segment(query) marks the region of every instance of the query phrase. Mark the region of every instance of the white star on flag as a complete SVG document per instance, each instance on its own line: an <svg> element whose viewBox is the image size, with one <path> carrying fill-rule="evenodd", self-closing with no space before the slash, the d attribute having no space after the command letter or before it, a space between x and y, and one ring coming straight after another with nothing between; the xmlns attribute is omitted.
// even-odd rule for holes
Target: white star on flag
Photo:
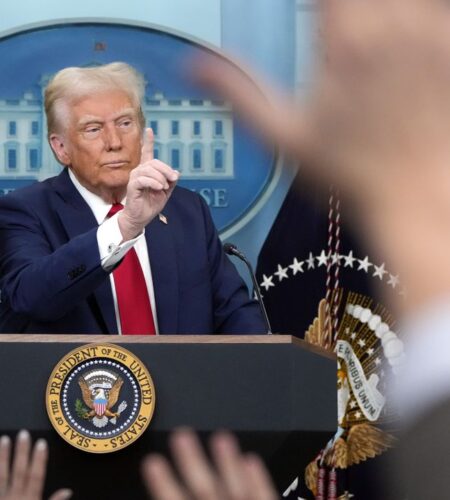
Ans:
<svg viewBox="0 0 450 500"><path fill-rule="evenodd" d="M373 266L372 265L369 261L368 256L366 256L365 259L362 260L358 259L359 264L358 271L360 270L364 270L367 274L369 267Z"/></svg>
<svg viewBox="0 0 450 500"><path fill-rule="evenodd" d="M308 264L308 269L314 269L315 267L314 261L314 257L310 251L309 256L309 257L306 261Z"/></svg>
<svg viewBox="0 0 450 500"><path fill-rule="evenodd" d="M323 265L327 265L328 257L325 252L325 250L322 250L321 254L315 258L318 260L318 265L319 267Z"/></svg>
<svg viewBox="0 0 450 500"><path fill-rule="evenodd" d="M372 356L374 352L375 352L373 348L369 348L367 351L367 354L370 356Z"/></svg>
<svg viewBox="0 0 450 500"><path fill-rule="evenodd" d="M361 339L361 340L358 341L358 345L361 347L363 347L367 344L366 343L365 341Z"/></svg>
<svg viewBox="0 0 450 500"><path fill-rule="evenodd" d="M348 255L347 256L343 256L345 262L344 263L344 267L349 267L353 268L353 264L355 260L357 260L353 255L353 251L350 251Z"/></svg>
<svg viewBox="0 0 450 500"><path fill-rule="evenodd" d="M351 337L352 341L353 340L355 339L357 335L356 332L353 332L350 337Z"/></svg>
<svg viewBox="0 0 450 500"><path fill-rule="evenodd" d="M378 356L375 360L375 363L378 367L381 363L381 360Z"/></svg>
<svg viewBox="0 0 450 500"><path fill-rule="evenodd" d="M375 270L374 274L373 272L373 277L379 277L380 280L383 280L384 275L389 273L385 270L385 263L384 263L380 266L374 266Z"/></svg>
<svg viewBox="0 0 450 500"><path fill-rule="evenodd" d="M361 412L357 411L355 414L356 419L360 419L362 416Z"/></svg>
<svg viewBox="0 0 450 500"><path fill-rule="evenodd" d="M331 256L332 261L332 265L334 265L338 264L341 258L341 256L339 254L335 253Z"/></svg>
<svg viewBox="0 0 450 500"><path fill-rule="evenodd" d="M393 289L396 289L400 282L399 276L397 275L395 276L391 274L389 276L388 285L392 286Z"/></svg>
<svg viewBox="0 0 450 500"><path fill-rule="evenodd" d="M288 269L289 268L283 268L279 263L278 268L278 269L274 274L278 276L278 280L281 282L284 279L288 279L288 273L287 275Z"/></svg>
<svg viewBox="0 0 450 500"><path fill-rule="evenodd" d="M265 288L266 292L270 287L274 287L275 285L273 282L273 276L268 277L265 275L263 275L263 282L259 285L264 288Z"/></svg>
<svg viewBox="0 0 450 500"><path fill-rule="evenodd" d="M303 269L304 262L303 261L299 262L296 257L295 259L294 257L293 264L289 265L289 268L291 268L294 276L299 272L302 273L304 272Z"/></svg>

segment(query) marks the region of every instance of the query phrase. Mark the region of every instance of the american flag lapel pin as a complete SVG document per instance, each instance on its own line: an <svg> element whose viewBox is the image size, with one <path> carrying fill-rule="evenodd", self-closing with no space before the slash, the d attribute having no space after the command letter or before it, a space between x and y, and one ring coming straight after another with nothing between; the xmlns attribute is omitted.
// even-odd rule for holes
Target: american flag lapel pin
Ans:
<svg viewBox="0 0 450 500"><path fill-rule="evenodd" d="M162 223L166 225L168 224L168 220L166 216L164 214L160 213L159 215L159 219Z"/></svg>

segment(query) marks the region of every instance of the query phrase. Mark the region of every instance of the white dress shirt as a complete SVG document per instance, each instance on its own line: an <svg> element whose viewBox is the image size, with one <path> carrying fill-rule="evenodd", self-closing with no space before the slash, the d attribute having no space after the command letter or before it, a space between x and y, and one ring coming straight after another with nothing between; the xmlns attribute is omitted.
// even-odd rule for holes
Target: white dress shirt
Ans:
<svg viewBox="0 0 450 500"><path fill-rule="evenodd" d="M112 205L107 203L98 196L82 186L69 167L69 176L77 190L86 202L92 211L99 225L97 232L97 239L101 262L102 267L107 271L120 261L131 248L134 247L140 263L144 276L152 309L156 334L159 334L152 274L146 240L144 236L144 232L134 239L123 242L118 222L118 214L108 218L107 217ZM118 333L121 334L121 328L120 317L113 275L111 272L109 276L111 285L115 311ZM125 205L127 199L123 199L121 204Z"/></svg>

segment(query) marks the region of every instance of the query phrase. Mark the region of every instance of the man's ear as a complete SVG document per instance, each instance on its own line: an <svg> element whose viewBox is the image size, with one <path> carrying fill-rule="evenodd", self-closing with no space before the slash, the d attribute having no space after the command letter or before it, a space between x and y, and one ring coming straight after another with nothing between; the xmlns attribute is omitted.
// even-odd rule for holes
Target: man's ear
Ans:
<svg viewBox="0 0 450 500"><path fill-rule="evenodd" d="M59 162L66 166L70 165L71 163L70 157L66 146L66 142L63 136L58 134L52 133L49 138L50 145L53 151Z"/></svg>

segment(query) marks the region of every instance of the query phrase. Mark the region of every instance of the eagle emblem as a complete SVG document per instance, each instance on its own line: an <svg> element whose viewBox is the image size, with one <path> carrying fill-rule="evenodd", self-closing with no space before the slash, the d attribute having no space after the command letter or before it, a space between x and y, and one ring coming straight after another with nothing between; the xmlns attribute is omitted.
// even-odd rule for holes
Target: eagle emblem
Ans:
<svg viewBox="0 0 450 500"><path fill-rule="evenodd" d="M117 404L123 383L123 379L119 375L112 371L104 369L94 369L79 377L78 384L81 390L83 402L78 398L75 403L78 416L92 421L93 425L99 428L103 428L110 422L115 425L120 414L127 408L127 404L124 400L114 412L113 408Z"/></svg>
<svg viewBox="0 0 450 500"><path fill-rule="evenodd" d="M305 472L305 479L308 487L316 496L318 489L320 469L323 463L332 470L345 469L350 466L378 456L395 444L395 437L380 427L395 421L396 416L383 394L386 390L386 368L396 374L404 360L403 343L392 330L393 321L391 316L382 306L373 304L371 299L362 295L350 292L345 302L342 301L342 290L338 290L337 303L341 310L340 319L334 337L331 332L330 321L326 321L327 311L327 303L325 299L320 302L317 316L305 334L305 340L335 352L338 360L337 383L338 415L337 432L315 460L310 463Z"/></svg>

